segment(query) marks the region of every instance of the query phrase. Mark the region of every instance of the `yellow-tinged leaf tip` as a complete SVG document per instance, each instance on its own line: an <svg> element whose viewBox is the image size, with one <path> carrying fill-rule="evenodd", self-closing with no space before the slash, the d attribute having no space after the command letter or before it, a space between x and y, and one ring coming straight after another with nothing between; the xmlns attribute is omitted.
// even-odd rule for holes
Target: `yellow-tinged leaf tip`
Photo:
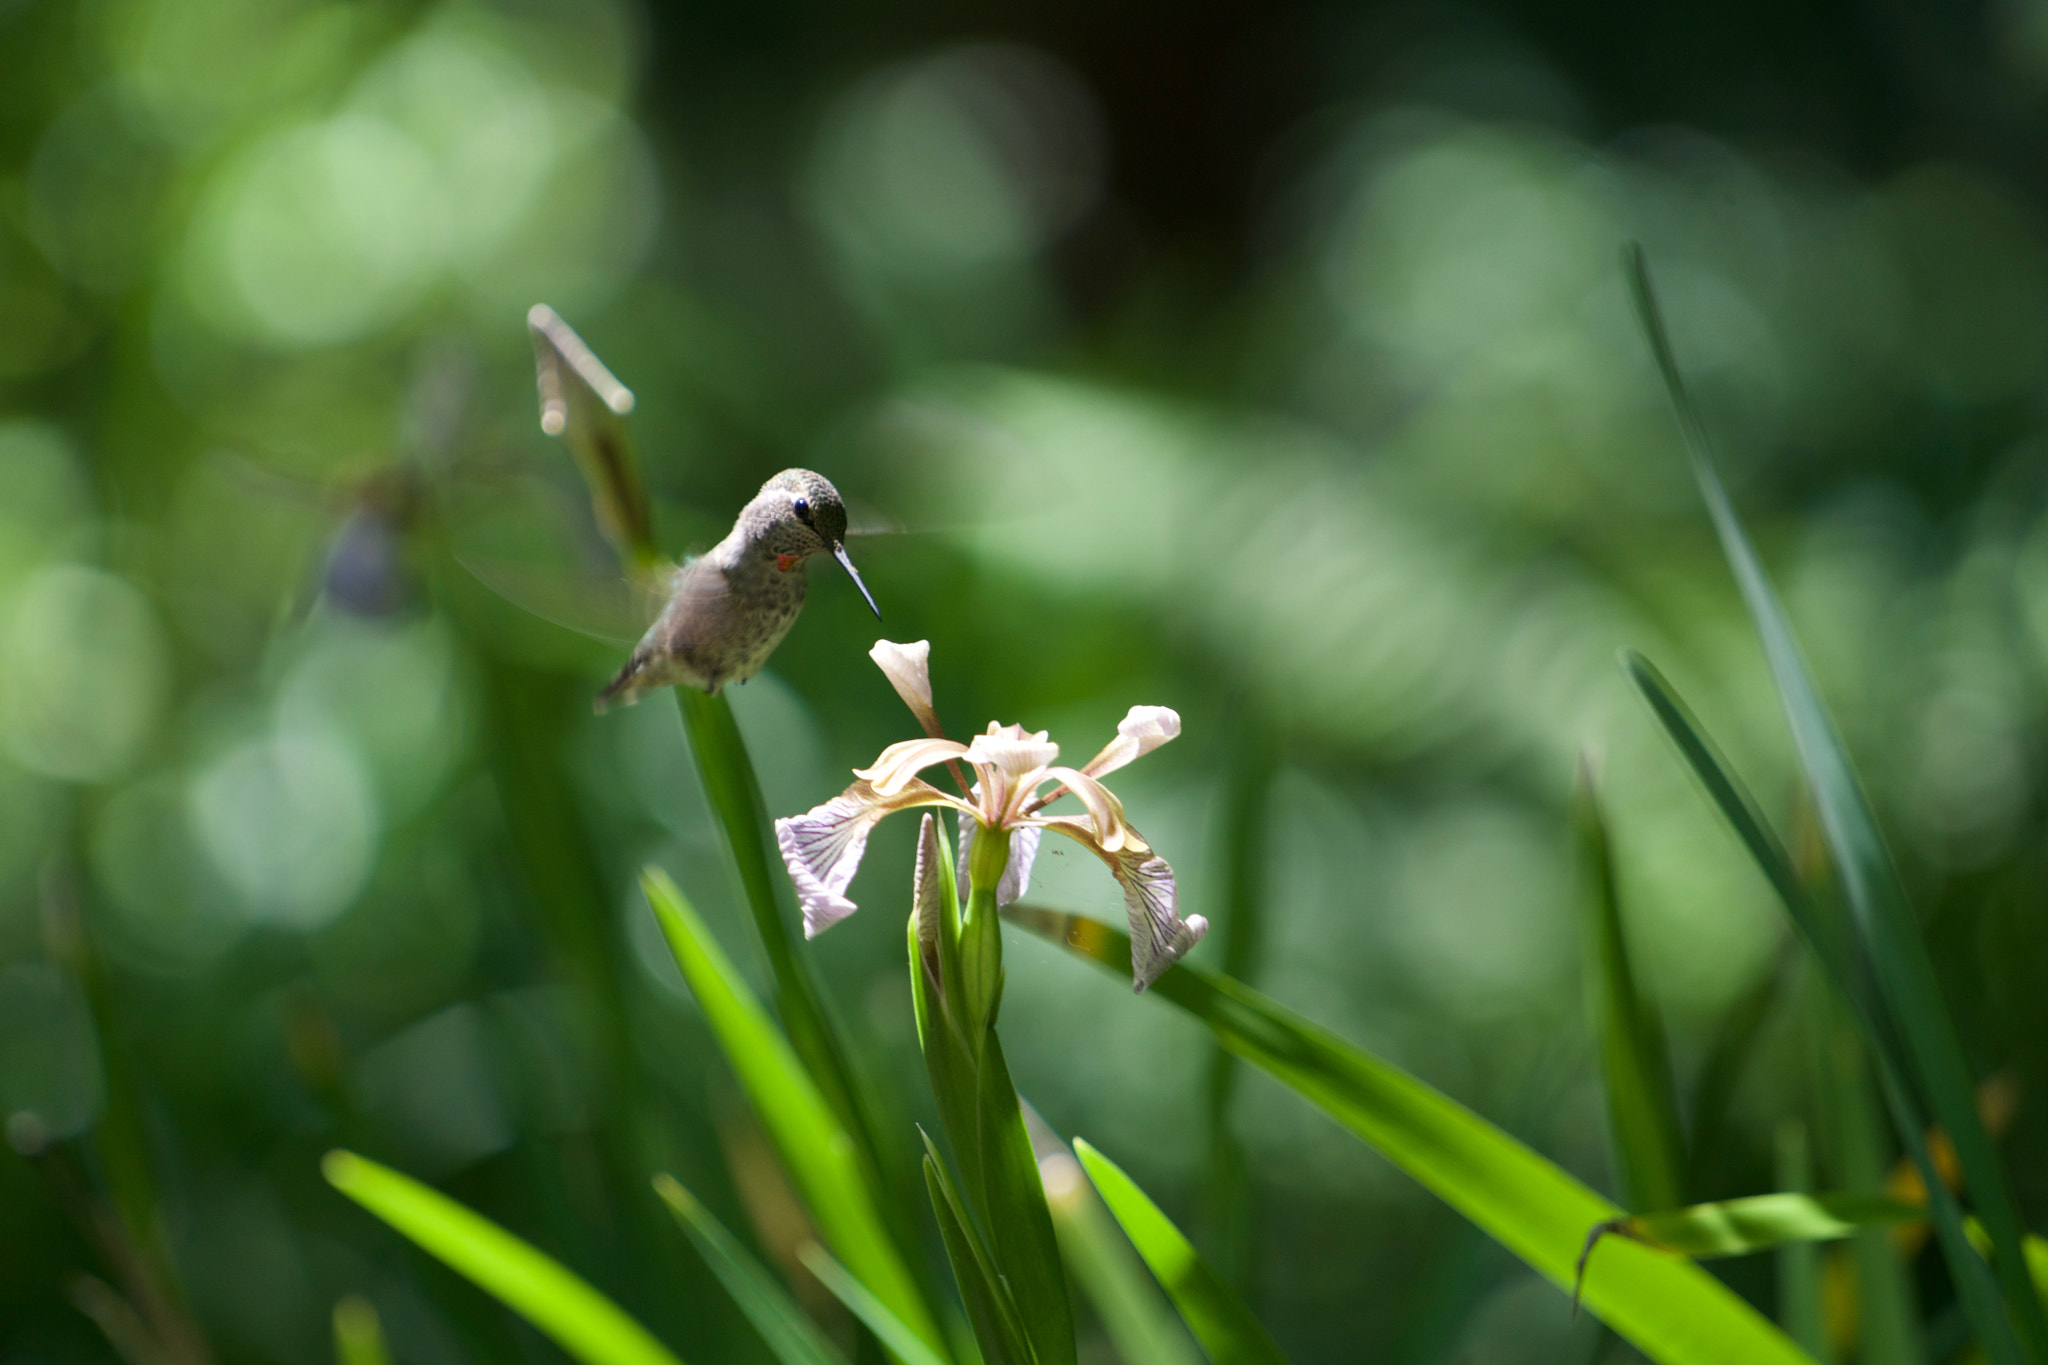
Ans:
<svg viewBox="0 0 2048 1365"><path fill-rule="evenodd" d="M326 1154L321 1161L322 1174L329 1183L339 1188L351 1183L362 1166L362 1159L355 1154L344 1149L335 1149Z"/></svg>

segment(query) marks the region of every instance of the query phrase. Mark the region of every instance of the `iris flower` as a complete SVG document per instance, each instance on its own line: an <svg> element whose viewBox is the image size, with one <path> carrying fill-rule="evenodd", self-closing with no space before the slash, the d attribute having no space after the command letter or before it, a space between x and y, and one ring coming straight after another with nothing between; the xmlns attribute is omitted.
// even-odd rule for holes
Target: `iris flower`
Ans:
<svg viewBox="0 0 2048 1365"><path fill-rule="evenodd" d="M1045 733L994 724L966 745L943 737L935 717L928 672L929 644L879 641L870 653L926 729L928 737L892 744L840 795L801 816L776 821L779 846L800 897L807 937L814 937L858 908L844 894L862 858L870 831L887 814L916 807L951 807L959 813L960 867L968 867L972 841L981 831L1006 831L1011 853L994 895L999 907L1024 895L1042 831L1052 831L1077 841L1104 861L1122 888L1129 920L1135 989L1141 992L1203 937L1208 925L1201 915L1180 918L1173 870L1125 819L1123 806L1099 779L1179 735L1180 717L1168 707L1135 706L1118 726L1118 736L1080 769L1058 765L1059 748ZM979 779L959 797L924 782L920 773L943 762L971 766ZM1081 814L1044 815L1041 809L1067 792L1080 799Z"/></svg>

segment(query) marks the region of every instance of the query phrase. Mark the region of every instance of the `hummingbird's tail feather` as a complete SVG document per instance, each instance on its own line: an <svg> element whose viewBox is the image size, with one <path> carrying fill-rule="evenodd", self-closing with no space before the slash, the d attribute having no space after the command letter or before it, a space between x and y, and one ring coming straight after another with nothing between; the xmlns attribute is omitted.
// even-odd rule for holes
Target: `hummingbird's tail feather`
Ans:
<svg viewBox="0 0 2048 1365"><path fill-rule="evenodd" d="M628 662L595 698L593 711L601 716L614 704L633 705L650 685L640 679L649 659L645 654L636 652Z"/></svg>

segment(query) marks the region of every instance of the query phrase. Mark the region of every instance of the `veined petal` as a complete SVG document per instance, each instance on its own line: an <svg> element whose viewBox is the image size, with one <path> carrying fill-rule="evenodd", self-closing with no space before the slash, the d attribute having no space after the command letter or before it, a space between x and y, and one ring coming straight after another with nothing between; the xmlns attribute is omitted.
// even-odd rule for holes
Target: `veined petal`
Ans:
<svg viewBox="0 0 2048 1365"><path fill-rule="evenodd" d="M912 777L910 786L892 795L883 797L868 782L857 782L839 795L802 816L776 820L778 844L797 891L804 916L806 938L811 938L853 912L858 907L843 895L858 867L872 826L892 811L927 805L959 805L957 800Z"/></svg>
<svg viewBox="0 0 2048 1365"><path fill-rule="evenodd" d="M918 772L943 761L968 755L969 747L941 738L926 738L900 742L887 747L869 769L854 771L854 775L870 785L879 796L891 797L915 780Z"/></svg>
<svg viewBox="0 0 2048 1365"><path fill-rule="evenodd" d="M1094 825L1098 847L1105 854L1117 853L1124 849L1131 834L1120 801L1107 788L1084 772L1064 767L1055 767L1048 770L1048 775L1064 783L1083 802Z"/></svg>
<svg viewBox="0 0 2048 1365"><path fill-rule="evenodd" d="M929 675L929 641L918 641L907 645L880 639L870 650L870 657L883 672L900 697L912 711L928 735L935 738L942 737L943 732L935 712Z"/></svg>
<svg viewBox="0 0 2048 1365"><path fill-rule="evenodd" d="M997 907L1010 905L1027 893L1030 875L1041 841L1041 829L1032 825L1012 826L1009 860L997 889ZM979 819L963 809L958 818L958 868L967 869L973 839L979 831Z"/></svg>
<svg viewBox="0 0 2048 1365"><path fill-rule="evenodd" d="M1133 706L1118 727L1119 735L1081 769L1084 773L1098 778L1126 765L1179 735L1181 724L1179 714L1170 708L1158 706Z"/></svg>
<svg viewBox="0 0 2048 1365"><path fill-rule="evenodd" d="M1079 817L1058 817L1040 820L1042 826L1062 833L1090 848L1107 863L1123 891L1132 946L1134 991L1142 992L1206 935L1207 919L1198 915L1182 920L1177 911L1177 891L1173 871L1164 859L1158 857L1135 829L1125 826L1125 846L1118 852L1107 851L1095 840L1092 820Z"/></svg>
<svg viewBox="0 0 2048 1365"><path fill-rule="evenodd" d="M1197 914L1182 920L1177 912L1177 889L1171 866L1148 850L1141 854L1120 855L1111 863L1113 872L1124 891L1132 949L1134 991L1142 992L1207 934L1207 919Z"/></svg>

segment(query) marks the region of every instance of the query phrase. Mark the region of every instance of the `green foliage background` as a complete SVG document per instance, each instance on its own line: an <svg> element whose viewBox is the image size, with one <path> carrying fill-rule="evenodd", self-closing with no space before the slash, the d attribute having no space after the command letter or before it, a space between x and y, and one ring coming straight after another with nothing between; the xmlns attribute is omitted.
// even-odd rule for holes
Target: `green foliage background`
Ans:
<svg viewBox="0 0 2048 1365"><path fill-rule="evenodd" d="M1772 896L1613 662L1639 648L1671 676L1810 868L1815 840L1770 678L1699 500L1615 258L1638 238L1730 483L1888 831L1972 1066L2020 1095L2003 1147L2022 1214L2044 1208L2043 750L2048 673L2048 238L2039 143L2048 84L2048 13L2029 3L1947 13L1532 6L693 6L0 0L0 1119L0 1362L113 1360L76 1277L115 1277L77 1215L81 1197L125 1211L222 1362L322 1359L344 1294L372 1301L399 1362L556 1358L541 1337L333 1193L318 1158L343 1145L439 1186L596 1283L690 1361L762 1359L760 1344L646 1184L672 1170L846 1341L850 1320L796 1265L770 1156L637 888L643 863L666 867L763 994L769 978L670 707L589 714L636 621L565 454L537 430L526 307L554 304L627 384L665 548L703 548L770 473L804 464L904 533L854 544L894 640L931 639L938 706L954 735L1019 720L1086 758L1134 702L1178 708L1185 737L1117 777L1118 794L1215 931L1191 961L1233 974L1474 1108L1620 1202L1581 950L1569 798L1579 752L1595 754L1637 987L1662 1016L1678 1095L1698 1095L1731 1019L1765 1001L1733 1074L1725 1135L1686 1177L1689 1201L1772 1190L1780 1124L1811 1126L1821 1190L1869 1188L1898 1152L1872 1128ZM1205 1031L1013 933L1003 1020L1009 1070L1046 1122L1111 1154L1240 1289L1291 1360L1554 1361L1588 1344L1561 1297L1317 1112L1260 1075L1217 1072ZM847 582L821 566L806 613L768 672L732 697L773 814L809 808L914 725L864 654L876 627ZM869 911L803 949L878 1083L908 1168L929 1112L901 956L914 820L885 824L852 893ZM1119 922L1117 889L1091 860L1047 852L1032 899ZM1938 1330L1955 1294L1931 1251L1899 1280ZM1768 1265L1716 1267L1768 1308ZM1103 1326L1083 1317L1083 1359L1111 1358Z"/></svg>

